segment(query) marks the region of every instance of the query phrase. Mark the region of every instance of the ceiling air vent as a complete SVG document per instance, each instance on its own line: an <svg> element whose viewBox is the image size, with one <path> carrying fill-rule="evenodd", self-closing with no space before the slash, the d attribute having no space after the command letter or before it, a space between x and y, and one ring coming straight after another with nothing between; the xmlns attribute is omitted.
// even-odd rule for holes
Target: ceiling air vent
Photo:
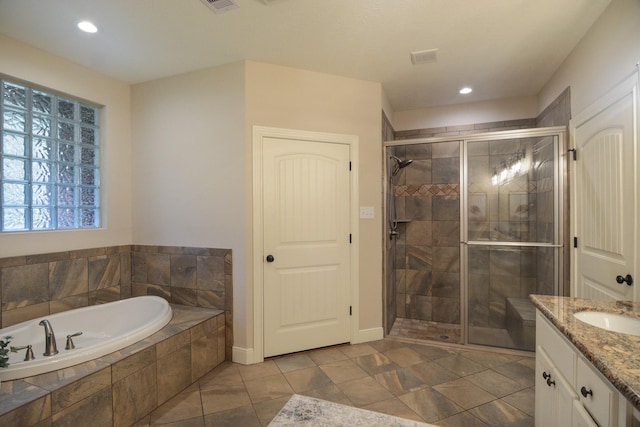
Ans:
<svg viewBox="0 0 640 427"><path fill-rule="evenodd" d="M215 13L218 14L227 12L231 10L239 8L239 6L235 0L200 0L204 4Z"/></svg>
<svg viewBox="0 0 640 427"><path fill-rule="evenodd" d="M412 52L410 55L412 64L417 65L434 62L437 61L437 56L438 48L432 49Z"/></svg>

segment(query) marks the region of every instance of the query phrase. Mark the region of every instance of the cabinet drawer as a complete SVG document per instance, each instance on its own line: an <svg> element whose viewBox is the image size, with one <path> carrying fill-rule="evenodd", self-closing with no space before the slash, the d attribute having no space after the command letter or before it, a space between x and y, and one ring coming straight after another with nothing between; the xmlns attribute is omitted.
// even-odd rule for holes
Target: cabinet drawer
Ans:
<svg viewBox="0 0 640 427"><path fill-rule="evenodd" d="M544 348L547 353L550 357L553 363L564 375L566 379L571 385L575 385L575 372L576 354L573 347L549 321L549 320L537 310L536 317L536 343Z"/></svg>
<svg viewBox="0 0 640 427"><path fill-rule="evenodd" d="M577 362L576 390L579 396L580 400L595 420L601 427L614 426L616 422L616 413L618 393L612 387L606 379L590 367L585 360L580 357Z"/></svg>

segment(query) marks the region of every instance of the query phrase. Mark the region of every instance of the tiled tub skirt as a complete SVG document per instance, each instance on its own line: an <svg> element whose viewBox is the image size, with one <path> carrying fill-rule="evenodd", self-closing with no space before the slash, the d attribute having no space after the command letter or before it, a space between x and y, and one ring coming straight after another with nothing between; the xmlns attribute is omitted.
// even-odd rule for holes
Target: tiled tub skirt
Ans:
<svg viewBox="0 0 640 427"><path fill-rule="evenodd" d="M173 319L164 328L147 338L123 349L97 359L57 371L18 380L4 381L0 384L0 425L5 426L59 423L73 425L129 426L164 403L225 360L225 316L224 311L177 305L172 305Z"/></svg>

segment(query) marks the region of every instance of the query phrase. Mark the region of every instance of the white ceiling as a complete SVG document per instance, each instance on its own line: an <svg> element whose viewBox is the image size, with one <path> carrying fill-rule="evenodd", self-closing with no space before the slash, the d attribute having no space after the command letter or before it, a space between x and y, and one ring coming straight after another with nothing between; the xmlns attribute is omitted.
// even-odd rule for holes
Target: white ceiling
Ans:
<svg viewBox="0 0 640 427"><path fill-rule="evenodd" d="M360 79L381 82L395 111L493 99L536 95L611 0L269 0L236 0L241 8L222 14L214 14L198 0L0 0L0 32L11 37L129 83L141 82L245 59L271 63ZM410 52L438 48L437 62L414 66L410 60ZM81 19L91 19L101 31L94 35L79 33L74 24ZM472 86L475 92L464 97L456 92L464 85Z"/></svg>

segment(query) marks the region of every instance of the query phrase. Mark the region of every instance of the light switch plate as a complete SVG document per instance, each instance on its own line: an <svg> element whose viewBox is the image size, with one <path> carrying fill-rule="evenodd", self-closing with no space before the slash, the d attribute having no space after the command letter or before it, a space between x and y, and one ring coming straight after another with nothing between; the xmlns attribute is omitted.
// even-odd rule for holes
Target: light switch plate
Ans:
<svg viewBox="0 0 640 427"><path fill-rule="evenodd" d="M360 218L363 219L373 219L374 217L374 207L362 206L360 208Z"/></svg>

